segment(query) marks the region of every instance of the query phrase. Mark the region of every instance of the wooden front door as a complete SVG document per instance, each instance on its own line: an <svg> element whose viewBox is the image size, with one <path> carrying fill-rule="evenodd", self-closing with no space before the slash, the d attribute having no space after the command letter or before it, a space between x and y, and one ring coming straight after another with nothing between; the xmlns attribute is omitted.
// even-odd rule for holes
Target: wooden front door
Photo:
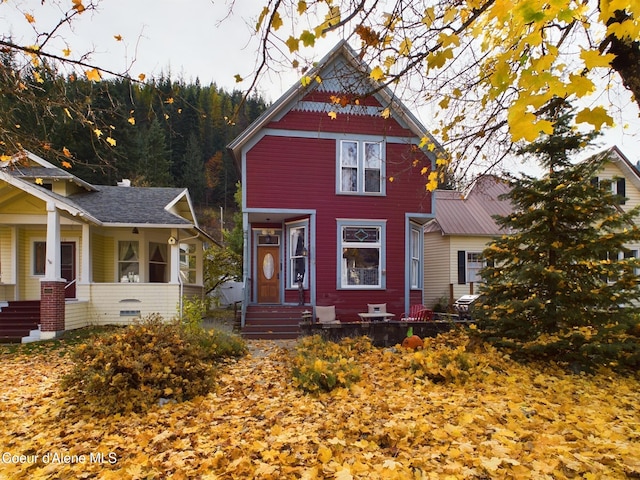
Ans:
<svg viewBox="0 0 640 480"><path fill-rule="evenodd" d="M258 281L257 285L258 297L257 299L258 303L280 303L280 269L279 246L258 246Z"/></svg>
<svg viewBox="0 0 640 480"><path fill-rule="evenodd" d="M61 277L66 279L65 298L76 298L76 266L75 264L76 246L75 242L61 242Z"/></svg>

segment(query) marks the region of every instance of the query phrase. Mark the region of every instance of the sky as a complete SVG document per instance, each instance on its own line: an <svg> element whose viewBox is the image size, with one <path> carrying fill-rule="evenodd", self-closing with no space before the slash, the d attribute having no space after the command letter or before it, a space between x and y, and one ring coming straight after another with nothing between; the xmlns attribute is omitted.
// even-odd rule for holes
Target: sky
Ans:
<svg viewBox="0 0 640 480"><path fill-rule="evenodd" d="M253 27L264 2L252 0L100 0L97 11L85 13L76 17L71 28L62 29L52 45L54 51L60 52L68 46L75 55L92 51L90 62L98 66L119 72L128 71L133 78L143 73L147 78L169 73L173 79L181 78L188 82L198 80L204 85L214 83L228 91L246 89L249 85L248 80L236 84L235 74L249 78L256 61L256 42L251 40ZM31 13L35 19L34 26L41 31L48 31L61 19L61 11L71 7L72 0L46 0L43 7L40 0L6 0L0 3L0 27L4 33L11 32L14 40L29 45L33 43L33 28L25 21L23 13ZM627 94L624 99L615 99L618 104L627 105L616 119L616 126L608 131L594 151L617 145L633 163L640 162L640 121L637 107ZM300 78L292 68L263 77L256 90L269 102L273 102ZM336 34L318 43L310 53L318 60L340 39ZM412 111L428 130L429 120L426 110ZM121 42L115 39L116 34L121 37ZM516 170L520 167L514 164L512 168ZM597 102L607 101L601 98Z"/></svg>

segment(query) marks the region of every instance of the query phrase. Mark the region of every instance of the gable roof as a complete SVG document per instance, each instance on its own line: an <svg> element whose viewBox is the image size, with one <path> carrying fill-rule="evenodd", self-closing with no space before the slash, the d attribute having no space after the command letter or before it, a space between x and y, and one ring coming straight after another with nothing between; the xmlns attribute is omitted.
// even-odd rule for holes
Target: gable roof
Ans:
<svg viewBox="0 0 640 480"><path fill-rule="evenodd" d="M435 196L436 214L434 219L425 225L425 233L439 232L443 235L495 236L505 233L496 223L492 216L497 215L506 215L514 211L509 200L504 200L499 197L509 192L509 186L507 182L493 175L485 175L477 178L465 196L462 192L447 190L435 190Z"/></svg>
<svg viewBox="0 0 640 480"><path fill-rule="evenodd" d="M210 241L214 241L208 234L199 228L187 188L110 186L89 184L69 172L59 168L30 152L25 152L0 165L0 178L15 187L45 202L52 202L59 209L75 217L79 217L92 224L103 226L136 226L190 229ZM65 197L39 184L36 179L71 181L81 188L79 192Z"/></svg>
<svg viewBox="0 0 640 480"><path fill-rule="evenodd" d="M444 151L438 142L392 92L388 87L379 88L370 78L370 69L349 45L346 40L342 40L322 59L318 63L316 67L307 72L305 76L312 79L319 78L324 80L320 82L313 80L306 86L301 82L297 82L288 90L227 146L237 163L240 163L242 149L261 129L271 122L280 118L288 111L295 107L305 110L314 110L313 102L303 102L303 98L314 90L324 92L343 93L345 85L352 91L361 94L366 94L372 90L376 92L372 94L384 106L388 106L392 116L412 132L417 138L428 137L435 147L438 153L445 155ZM365 105L352 106L347 104L340 112L349 112L358 109L365 111L372 108ZM357 85L349 81L355 79L356 75L345 75L344 67L349 68L350 73L357 72ZM324 78L332 80L325 83ZM382 113L383 109L379 109L378 115Z"/></svg>
<svg viewBox="0 0 640 480"><path fill-rule="evenodd" d="M637 166L633 165L631 162L616 145L589 157L586 161L592 161L596 162L605 161L609 161L615 164L629 181L640 191L640 173Z"/></svg>

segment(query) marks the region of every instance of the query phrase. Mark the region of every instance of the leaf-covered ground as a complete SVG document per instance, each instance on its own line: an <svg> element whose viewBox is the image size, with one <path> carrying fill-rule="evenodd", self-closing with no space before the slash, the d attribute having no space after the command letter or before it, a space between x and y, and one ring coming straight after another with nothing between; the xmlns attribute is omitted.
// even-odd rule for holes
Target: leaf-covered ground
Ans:
<svg viewBox="0 0 640 480"><path fill-rule="evenodd" d="M546 479L581 478L640 478L640 381L611 375L579 376L514 364L493 351L477 354L482 368L463 384L435 384L417 377L409 368L413 352L373 349L356 359L362 366L362 380L350 388L317 395L304 394L292 384L288 350L268 342L255 342L265 355L253 354L220 367L217 391L194 401L157 407L146 414L105 417L90 416L81 407L71 406L57 385L60 376L70 368L68 357L54 351L26 355L19 352L0 354L0 479L72 478L129 479L167 478L178 479L284 479L288 478L457 479L527 478Z"/></svg>

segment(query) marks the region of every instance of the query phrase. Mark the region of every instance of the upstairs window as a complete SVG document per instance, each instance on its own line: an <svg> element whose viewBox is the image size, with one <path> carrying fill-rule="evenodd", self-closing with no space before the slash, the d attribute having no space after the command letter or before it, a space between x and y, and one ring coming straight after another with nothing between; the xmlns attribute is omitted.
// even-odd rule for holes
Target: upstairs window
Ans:
<svg viewBox="0 0 640 480"><path fill-rule="evenodd" d="M382 142L375 142L347 140L339 142L339 191L343 193L367 193L378 194L383 193L383 185L382 180L384 175L383 168L384 164L383 157L383 146Z"/></svg>

